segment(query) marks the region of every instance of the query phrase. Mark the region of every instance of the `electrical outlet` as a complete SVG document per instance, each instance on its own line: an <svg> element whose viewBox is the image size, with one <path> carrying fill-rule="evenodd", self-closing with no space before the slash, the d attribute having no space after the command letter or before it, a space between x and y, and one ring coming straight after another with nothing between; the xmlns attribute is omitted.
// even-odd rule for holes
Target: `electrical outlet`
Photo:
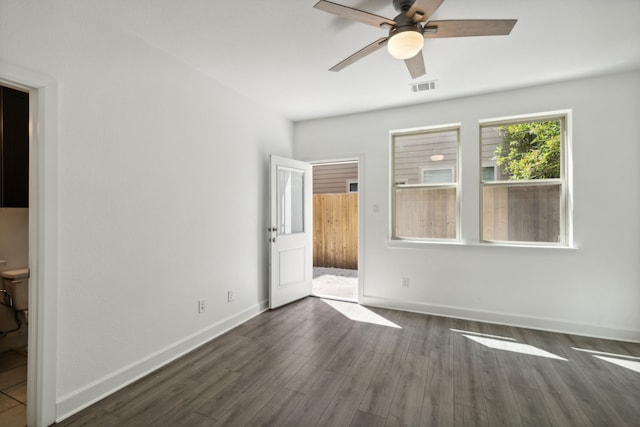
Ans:
<svg viewBox="0 0 640 427"><path fill-rule="evenodd" d="M205 312L206 305L205 304L205 300L199 300L198 303L198 313L201 314Z"/></svg>
<svg viewBox="0 0 640 427"><path fill-rule="evenodd" d="M403 277L402 280L402 287L404 288L408 288L410 287L410 283L409 278L405 277Z"/></svg>
<svg viewBox="0 0 640 427"><path fill-rule="evenodd" d="M228 302L230 302L234 301L234 291L232 290L228 290Z"/></svg>

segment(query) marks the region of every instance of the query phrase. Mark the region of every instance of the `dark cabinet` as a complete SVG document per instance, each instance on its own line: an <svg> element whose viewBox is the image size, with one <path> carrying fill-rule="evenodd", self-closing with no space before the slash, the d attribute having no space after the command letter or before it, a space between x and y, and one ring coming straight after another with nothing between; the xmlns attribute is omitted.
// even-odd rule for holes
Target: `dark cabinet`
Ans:
<svg viewBox="0 0 640 427"><path fill-rule="evenodd" d="M21 91L6 87L0 86L0 207L28 207L29 169L29 94Z"/></svg>

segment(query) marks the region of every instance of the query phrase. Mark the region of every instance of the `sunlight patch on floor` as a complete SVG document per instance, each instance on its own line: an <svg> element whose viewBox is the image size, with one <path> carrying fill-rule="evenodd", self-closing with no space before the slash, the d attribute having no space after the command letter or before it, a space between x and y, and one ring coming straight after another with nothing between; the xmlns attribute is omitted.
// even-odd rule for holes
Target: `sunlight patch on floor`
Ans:
<svg viewBox="0 0 640 427"><path fill-rule="evenodd" d="M572 347L574 350L584 352L590 353L597 358L627 369L640 373L640 357L634 356L611 353Z"/></svg>
<svg viewBox="0 0 640 427"><path fill-rule="evenodd" d="M454 332L457 332L463 334L468 334L485 337L492 338L494 338L502 340L517 341L516 339L509 337L500 336L482 333L455 329L451 328L450 330Z"/></svg>
<svg viewBox="0 0 640 427"><path fill-rule="evenodd" d="M321 300L351 320L396 328L401 328L400 326L394 323L361 305L354 303L339 301L324 299Z"/></svg>
<svg viewBox="0 0 640 427"><path fill-rule="evenodd" d="M537 356L567 361L567 359L561 357L554 354L530 345L509 341L499 340L497 339L463 334L463 336L490 348Z"/></svg>
<svg viewBox="0 0 640 427"><path fill-rule="evenodd" d="M536 356L549 358L559 360L567 361L567 359L561 357L531 345L515 342L514 338L498 339L487 336L480 336L484 334L476 334L472 335L468 333L462 333L463 336L489 348ZM464 332L462 331L454 330L457 332Z"/></svg>
<svg viewBox="0 0 640 427"><path fill-rule="evenodd" d="M597 358L614 364L618 366L626 368L634 371L640 373L640 362L631 360L621 359L611 357L595 355L593 356Z"/></svg>
<svg viewBox="0 0 640 427"><path fill-rule="evenodd" d="M599 355L610 356L617 358L629 359L638 360L640 361L640 357L636 356L627 355L619 354L615 353L605 352L594 350L584 349L580 348L572 347L573 350L590 353L595 355Z"/></svg>
<svg viewBox="0 0 640 427"><path fill-rule="evenodd" d="M357 301L358 278L358 274L357 270L344 269L329 267L314 267L313 272L312 291L313 295L323 298L333 298L352 301Z"/></svg>

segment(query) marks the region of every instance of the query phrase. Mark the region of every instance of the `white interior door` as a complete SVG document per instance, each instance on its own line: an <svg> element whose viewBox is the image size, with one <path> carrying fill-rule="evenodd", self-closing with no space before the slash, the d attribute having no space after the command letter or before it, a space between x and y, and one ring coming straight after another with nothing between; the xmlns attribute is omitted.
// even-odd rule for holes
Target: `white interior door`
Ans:
<svg viewBox="0 0 640 427"><path fill-rule="evenodd" d="M271 222L269 227L270 253L270 309L275 308L309 295L312 291L312 252L313 248L312 195L312 173L310 164L271 155L270 170L270 216Z"/></svg>

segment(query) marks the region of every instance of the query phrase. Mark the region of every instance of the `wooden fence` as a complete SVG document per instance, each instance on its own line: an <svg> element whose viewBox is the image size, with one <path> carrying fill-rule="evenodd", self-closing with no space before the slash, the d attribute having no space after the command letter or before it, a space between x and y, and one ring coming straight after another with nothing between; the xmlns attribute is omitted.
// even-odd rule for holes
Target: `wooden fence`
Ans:
<svg viewBox="0 0 640 427"><path fill-rule="evenodd" d="M314 234L313 265L319 267L333 267L351 269L357 269L358 265L358 202L357 193L346 193L344 194L317 194L313 196L313 211L314 221L313 228Z"/></svg>
<svg viewBox="0 0 640 427"><path fill-rule="evenodd" d="M396 189L395 207L396 211L395 222L395 237L402 238L431 238L454 239L456 235L456 188L432 189L417 188Z"/></svg>
<svg viewBox="0 0 640 427"><path fill-rule="evenodd" d="M561 186L556 185L490 186L484 187L483 208L483 240L498 241L543 242L554 243L558 242L560 231ZM456 189L408 188L397 189L395 195L395 237L404 238L431 238L454 239L456 235Z"/></svg>
<svg viewBox="0 0 640 427"><path fill-rule="evenodd" d="M483 201L483 240L502 240L532 242L546 242L553 243L558 242L560 231L560 203L561 187L557 185L509 187L485 187Z"/></svg>
<svg viewBox="0 0 640 427"><path fill-rule="evenodd" d="M485 187L483 209L483 239L488 240L503 240L537 242L557 242L560 231L560 186ZM358 257L358 201L356 193L314 195L313 208L314 215L313 228L314 236L313 265L319 267L331 267L357 269ZM455 238L455 189L404 189L396 192L396 237L406 237Z"/></svg>

